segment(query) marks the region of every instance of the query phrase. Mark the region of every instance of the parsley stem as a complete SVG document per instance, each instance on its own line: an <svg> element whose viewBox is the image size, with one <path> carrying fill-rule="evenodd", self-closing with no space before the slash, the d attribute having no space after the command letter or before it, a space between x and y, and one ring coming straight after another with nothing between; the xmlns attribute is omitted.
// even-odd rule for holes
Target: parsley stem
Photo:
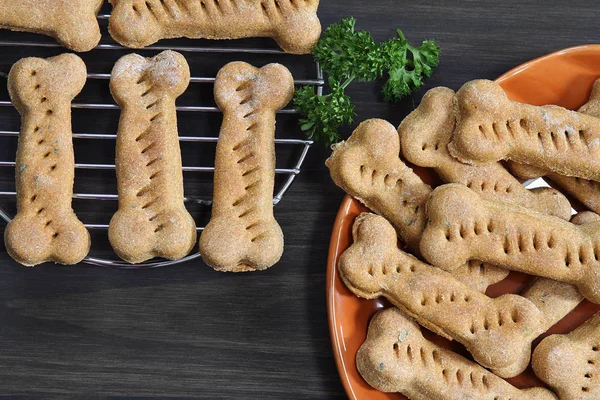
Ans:
<svg viewBox="0 0 600 400"><path fill-rule="evenodd" d="M344 90L354 81L355 77L354 75L349 77L348 77L345 82L341 84L341 88Z"/></svg>

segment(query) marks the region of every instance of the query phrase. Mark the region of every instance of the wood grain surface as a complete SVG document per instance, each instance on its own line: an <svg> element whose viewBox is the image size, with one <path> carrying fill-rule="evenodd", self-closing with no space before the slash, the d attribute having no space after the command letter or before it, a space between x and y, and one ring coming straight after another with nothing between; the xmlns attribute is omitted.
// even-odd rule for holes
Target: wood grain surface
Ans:
<svg viewBox="0 0 600 400"><path fill-rule="evenodd" d="M318 144L310 150L303 172L274 212L285 233L285 252L280 263L266 272L238 275L217 273L199 261L171 267L140 271L126 271L87 266L66 267L47 265L34 268L21 267L9 258L4 247L0 247L0 398L86 398L325 399L345 398L332 355L325 304L325 268L331 228L343 193L332 184L323 162L331 151ZM476 78L493 78L523 62L559 49L599 41L596 1L475 1L323 0L319 14L325 26L351 14L358 19L358 28L371 30L378 41L391 37L399 26L415 44L426 38L438 39L442 50L441 65L423 90L395 105L383 103L376 84L353 84L349 92L357 106L357 122L370 117L386 118L396 126L419 102L426 88L443 85L458 89L463 82ZM78 110L74 115L74 132L115 133L118 114ZM115 192L113 172L77 171L76 191ZM78 215L87 223L106 223L116 208L115 202L87 202L82 200L73 202ZM0 72L7 73L12 63L22 57L56 55L62 50L33 47L0 48ZM75 142L77 162L109 161L115 155L110 143ZM179 123L180 134L190 134L203 126L214 134L219 131L220 115L184 116ZM234 54L206 61L201 54L185 54L192 67L192 75L212 75L227 61L237 59ZM82 55L91 72L109 72L114 61L126 52L93 52ZM90 82L76 101L111 101L106 82ZM182 151L187 164L210 165L213 151L186 145ZM210 88L192 86L178 103L210 102ZM196 180L186 175L186 192L210 197L210 178ZM19 119L14 109L0 106L0 129L19 130ZM0 40L33 40L51 42L40 36L0 31ZM0 144L0 160L14 159L14 141L4 139ZM283 122L278 126L278 135L300 136L294 121ZM2 168L0 190L13 190L12 172ZM97 255L111 254L101 234L95 235ZM215 45L206 41L179 40L161 44ZM269 40L239 41L233 44L273 46ZM0 100L7 100L5 82L0 82ZM10 211L15 205L0 197L0 205ZM206 213L191 206L190 211L206 220ZM294 151L288 159L278 160L278 166L288 167ZM104 43L110 43L103 21ZM309 70L292 62L301 74ZM343 129L346 136L353 127Z"/></svg>

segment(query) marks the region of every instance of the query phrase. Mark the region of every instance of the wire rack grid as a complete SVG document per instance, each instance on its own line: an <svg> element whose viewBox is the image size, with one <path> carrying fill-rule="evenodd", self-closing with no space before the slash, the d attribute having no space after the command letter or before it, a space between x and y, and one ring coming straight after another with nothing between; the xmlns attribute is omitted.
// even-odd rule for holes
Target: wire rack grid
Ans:
<svg viewBox="0 0 600 400"><path fill-rule="evenodd" d="M301 148L293 166L289 168L276 168L275 175L285 177L282 184L277 186L273 200L274 206L279 203L300 172L309 149L313 142L312 140L296 138L275 138L276 151L283 146L297 146ZM161 46L155 45L142 49L136 49L137 52L172 50L185 53L228 54L245 54L279 56L288 54L279 49L232 47L227 46L211 47L177 46ZM84 259L84 263L101 266L129 269L152 268L177 264L195 259L200 256L198 252L195 252L177 261L156 259L140 264L132 265L117 259L89 256ZM0 49L13 47L60 48L58 44L53 42L13 40L15 41L0 41ZM324 84L323 73L317 62L313 61L314 65L315 77L310 79L296 79L294 84L314 86L318 94L322 94ZM116 141L116 133L89 133L73 132L73 139L96 141ZM81 193L74 193L73 198L89 201L118 201L118 195L113 193ZM109 102L99 103L77 102L77 98L72 104L72 109L109 110L119 110L119 106ZM193 105L177 105L177 113L217 113L221 111L215 106ZM115 169L114 160L104 163L75 163L75 169L106 170L110 171ZM180 143L216 143L219 138L215 136L179 136ZM183 165L183 172L214 173L214 166ZM117 44L98 44L92 52L128 50ZM205 198L186 196L184 202L210 207L212 201ZM189 83L214 84L215 76L192 76ZM108 231L108 224L87 223L83 222L89 231ZM111 74L88 72L88 80L104 80L108 83ZM0 138L18 137L19 132L15 130L0 130ZM7 223L13 218L0 204L0 218ZM0 198L16 198L16 192L9 190L0 190ZM0 160L0 168L15 168L15 160ZM279 110L278 114L298 114L292 107ZM0 107L13 107L11 101L0 101ZM99 20L108 20L109 14L98 15ZM197 230L201 231L205 228L198 225Z"/></svg>

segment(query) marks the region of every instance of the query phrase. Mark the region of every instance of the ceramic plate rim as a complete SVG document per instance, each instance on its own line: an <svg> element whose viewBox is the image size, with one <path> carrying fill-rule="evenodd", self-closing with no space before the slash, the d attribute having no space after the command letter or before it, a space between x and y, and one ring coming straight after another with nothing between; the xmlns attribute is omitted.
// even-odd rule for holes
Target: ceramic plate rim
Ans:
<svg viewBox="0 0 600 400"><path fill-rule="evenodd" d="M341 382L348 397L352 400L369 400L356 397L350 382L341 351L341 341L338 336L338 332L336 328L337 317L335 309L335 281L337 274L337 270L334 263L337 257L338 250L340 246L341 230L341 226L348 216L348 212L354 201L350 195L346 194L343 199L337 212L331 236L327 262L326 281L326 289L328 322L332 347L336 365ZM533 59L511 69L498 77L495 81L499 83L516 75L540 62L553 58L580 52L595 52L600 54L600 44L588 44L562 49Z"/></svg>

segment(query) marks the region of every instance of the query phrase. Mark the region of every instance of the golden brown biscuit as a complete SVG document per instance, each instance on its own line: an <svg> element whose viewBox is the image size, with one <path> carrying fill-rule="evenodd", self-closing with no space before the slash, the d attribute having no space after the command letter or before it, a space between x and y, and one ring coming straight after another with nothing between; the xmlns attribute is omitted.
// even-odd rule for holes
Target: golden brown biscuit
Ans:
<svg viewBox="0 0 600 400"><path fill-rule="evenodd" d="M115 251L123 260L132 263L139 263L157 256L173 260L182 258L192 250L196 241L196 228L194 220L184 206L182 164L178 138L175 99L187 89L190 77L188 64L181 54L171 51L165 51L152 58L145 58L133 53L123 57L115 64L111 74L110 87L113 96L122 109L117 136L116 159L116 169L119 199L119 208L111 220L109 227L109 240Z"/></svg>
<svg viewBox="0 0 600 400"><path fill-rule="evenodd" d="M420 247L423 257L434 265L449 271L470 259L477 259L507 268L572 284L590 301L600 302L600 223L590 223L579 226L561 219L509 204L483 200L476 193L462 185L448 184L434 190L427 205L428 225L423 234Z"/></svg>
<svg viewBox="0 0 600 400"><path fill-rule="evenodd" d="M394 229L384 218L373 214L364 213L357 217L353 227L354 244L343 253L338 262L340 276L348 288L359 297L370 299L384 296L396 306L414 318L423 326L442 336L462 343L478 362L503 377L516 376L526 368L529 361L532 341L543 332L540 327L544 315L529 301L517 295L506 295L492 299L453 278L449 273L424 263L399 249Z"/></svg>
<svg viewBox="0 0 600 400"><path fill-rule="evenodd" d="M267 269L279 260L283 251L283 233L273 214L273 199L275 164L275 153L274 140L276 111L282 108L291 100L294 90L293 78L288 69L279 64L269 64L259 69L242 62L229 63L219 71L215 83L215 99L224 116L216 151L213 206L211 219L200 237L200 250L202 257L207 264L219 271L241 272Z"/></svg>
<svg viewBox="0 0 600 400"><path fill-rule="evenodd" d="M494 400L506 399L533 400L556 400L556 396L550 391L544 388L518 389L475 363L451 351L438 346L424 338L417 324L396 309L390 308L376 314L370 323L367 338L357 353L356 364L360 373L367 383L376 389L385 392L400 392L412 400L433 400L481 399Z"/></svg>
<svg viewBox="0 0 600 400"><path fill-rule="evenodd" d="M86 81L86 66L80 58L72 54L64 54L50 59L31 58L22 59L13 66L8 76L8 88L13 103L22 116L22 122L16 159L17 214L6 228L4 237L7 250L11 257L21 264L32 266L49 261L64 264L75 264L83 260L90 250L90 235L84 226L77 218L71 207L74 178L74 158L71 127L71 101L82 89Z"/></svg>
<svg viewBox="0 0 600 400"><path fill-rule="evenodd" d="M400 144L396 129L386 121L379 119L372 119L362 122L348 140L336 144L332 147L333 153L325 162L336 185L368 207L390 221L409 248L417 249L426 220L424 205L432 189L399 158Z"/></svg>
<svg viewBox="0 0 600 400"><path fill-rule="evenodd" d="M573 176L593 180L600 180L600 119L556 106L547 106L539 107L510 101L505 93L497 83L485 80L478 80L466 83L456 95L456 104L457 126L452 141L448 147L452 155L462 161L479 165L488 164L502 159L506 159L554 172L560 175Z"/></svg>
<svg viewBox="0 0 600 400"><path fill-rule="evenodd" d="M1 0L0 5L0 28L16 31L39 33L54 37L62 46L75 51L84 52L93 49L99 42L101 38L101 32L96 17L104 0L53 0L49 1L33 0Z"/></svg>
<svg viewBox="0 0 600 400"><path fill-rule="evenodd" d="M426 220L424 205L431 192L431 187L423 182L399 157L400 143L396 129L386 121L379 119L371 119L361 123L348 140L333 146L333 152L326 163L335 184L375 212L390 221L396 230L398 235L412 251L418 251L418 245ZM488 286L505 278L509 272L493 266L473 261L452 273L462 281L483 292Z"/></svg>
<svg viewBox="0 0 600 400"><path fill-rule="evenodd" d="M125 46L135 48L145 47L161 39L181 37L215 39L231 39L253 37L273 37L282 49L289 53L302 54L310 53L320 37L321 27L317 14L319 0L147 0L109 0L114 8L110 19L109 28L110 33L115 40Z"/></svg>
<svg viewBox="0 0 600 400"><path fill-rule="evenodd" d="M543 381L556 391L561 400L597 400L600 396L600 313L598 313L572 332L562 335L552 335L544 339L536 348L533 354L532 363L535 374Z"/></svg>
<svg viewBox="0 0 600 400"><path fill-rule="evenodd" d="M578 112L593 116L593 117L600 118L600 79L597 79L594 83L590 97L587 103L582 106L578 111Z"/></svg>
<svg viewBox="0 0 600 400"><path fill-rule="evenodd" d="M548 188L540 188L528 190L499 163L482 166L474 166L461 163L450 155L447 148L455 128L455 118L453 108L454 91L444 87L438 87L427 92L418 108L413 111L401 124L398 130L401 140L402 153L409 162L421 167L434 168L438 175L447 183L460 183L479 193L485 199L506 202L523 206L568 220L571 215L571 204L559 191Z"/></svg>
<svg viewBox="0 0 600 400"><path fill-rule="evenodd" d="M561 320L581 303L583 297L575 286L565 283L545 278L537 278L521 295L531 301L544 314L544 321L541 330L546 331ZM581 212L571 217L571 222L578 225L590 224L597 224L600 220L600 215L592 212Z"/></svg>
<svg viewBox="0 0 600 400"><path fill-rule="evenodd" d="M508 163L509 168L514 174L523 179L532 179L540 177L547 178L561 189L579 201L588 208L596 212L600 212L600 182L585 179L576 177L563 176L552 172L522 164L518 164L513 162ZM590 99L586 104L579 109L579 112L593 116L597 118L600 117L600 79L595 82Z"/></svg>
<svg viewBox="0 0 600 400"><path fill-rule="evenodd" d="M540 329L545 332L562 319L580 304L583 299L583 297L575 286L566 283L544 278L537 278L521 295L531 301L542 313L544 317Z"/></svg>

